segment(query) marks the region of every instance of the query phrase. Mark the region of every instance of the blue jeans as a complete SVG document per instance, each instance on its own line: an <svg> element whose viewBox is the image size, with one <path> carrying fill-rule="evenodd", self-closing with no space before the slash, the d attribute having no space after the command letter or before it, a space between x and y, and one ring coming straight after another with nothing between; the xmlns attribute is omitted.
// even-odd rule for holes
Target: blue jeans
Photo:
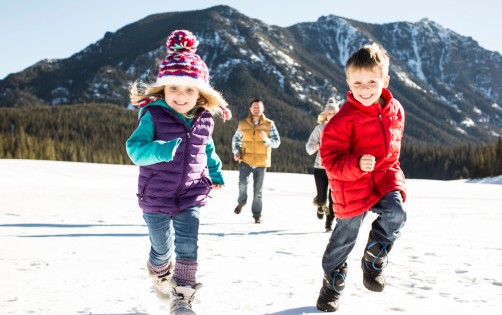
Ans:
<svg viewBox="0 0 502 315"><path fill-rule="evenodd" d="M173 216L157 213L143 213L143 217L148 227L151 246L149 257L151 263L155 266L162 266L168 263L171 259L174 250L177 260L193 261L197 261L199 220L200 215L199 212L200 207L196 206L187 209L180 213Z"/></svg>
<svg viewBox="0 0 502 315"><path fill-rule="evenodd" d="M400 229L404 226L406 219L406 213L402 203L402 197L400 191L392 191L381 198L370 210L379 215L373 222L370 233L374 241L380 243L393 244L396 239L400 236ZM330 238L322 259L322 265L325 275L342 266L346 261L349 254L355 245L359 230L367 213L367 212L352 218L343 219L337 218L335 227Z"/></svg>
<svg viewBox="0 0 502 315"><path fill-rule="evenodd" d="M254 217L260 217L262 210L262 196L263 184L266 171L266 167L254 167L254 168L243 162L241 162L239 166L239 189L238 204L246 204L248 198L247 191L248 187L249 177L252 172L253 176L253 200L251 209Z"/></svg>

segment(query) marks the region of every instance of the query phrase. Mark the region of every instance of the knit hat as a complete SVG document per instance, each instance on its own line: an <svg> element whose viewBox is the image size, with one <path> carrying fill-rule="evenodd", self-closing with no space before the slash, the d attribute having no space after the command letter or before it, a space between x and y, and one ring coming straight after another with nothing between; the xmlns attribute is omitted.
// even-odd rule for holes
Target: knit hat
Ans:
<svg viewBox="0 0 502 315"><path fill-rule="evenodd" d="M318 116L317 122L321 124L324 123L325 123L328 121L327 114L328 112L333 111L337 112L339 111L339 107L334 97L330 97L332 98L329 98L327 104L326 104L324 109Z"/></svg>
<svg viewBox="0 0 502 315"><path fill-rule="evenodd" d="M322 113L326 113L330 111L334 111L338 112L339 111L339 107L334 97L330 97L332 98L329 98L327 104L326 104L324 109Z"/></svg>
<svg viewBox="0 0 502 315"><path fill-rule="evenodd" d="M228 105L222 96L220 92L216 91L209 83L209 74L208 67L196 52L199 43L194 35L189 30L174 30L168 37L166 42L167 50L167 55L160 65L155 86L175 85L190 86L195 86L199 91L201 95L205 97L208 102L207 106L212 107L220 106L223 109Z"/></svg>

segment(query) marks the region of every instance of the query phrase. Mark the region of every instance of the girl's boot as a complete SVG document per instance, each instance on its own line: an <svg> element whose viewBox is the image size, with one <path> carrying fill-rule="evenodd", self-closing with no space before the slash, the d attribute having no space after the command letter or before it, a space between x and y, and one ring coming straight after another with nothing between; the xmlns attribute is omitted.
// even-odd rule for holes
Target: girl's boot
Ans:
<svg viewBox="0 0 502 315"><path fill-rule="evenodd" d="M176 263L176 267L174 271L174 275L170 282L172 290L172 298L170 315L193 315L197 314L192 310L192 304L196 291L202 287L202 284L196 282L196 274L198 267L197 261L182 261L178 260Z"/></svg>
<svg viewBox="0 0 502 315"><path fill-rule="evenodd" d="M170 281L173 276L174 263L170 262L170 263L163 267L158 267L154 266L148 261L147 265L147 269L154 282L154 291L157 297L161 303L165 304L170 305L172 296L172 286L170 285Z"/></svg>
<svg viewBox="0 0 502 315"><path fill-rule="evenodd" d="M174 280L175 279L171 279L170 282L172 289L172 298L170 310L170 315L197 315L192 309L192 304L196 291L202 287L202 283L197 283L194 287L188 286L178 286Z"/></svg>

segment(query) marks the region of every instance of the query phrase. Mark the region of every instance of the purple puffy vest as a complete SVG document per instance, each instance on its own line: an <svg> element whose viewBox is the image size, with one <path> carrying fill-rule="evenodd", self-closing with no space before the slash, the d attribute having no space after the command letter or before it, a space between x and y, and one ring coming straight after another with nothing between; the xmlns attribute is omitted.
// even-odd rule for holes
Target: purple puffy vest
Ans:
<svg viewBox="0 0 502 315"><path fill-rule="evenodd" d="M150 112L154 126L155 134L153 139L168 141L177 138L182 138L181 142L175 153L173 160L169 162L163 162L147 166L141 166L138 182L138 198L140 208L145 212L163 213L170 215L174 215L192 206L204 206L212 185L207 167L206 144L213 132L214 122L211 114L205 110L200 109L190 128L168 109L164 107L153 105L145 108L145 113Z"/></svg>

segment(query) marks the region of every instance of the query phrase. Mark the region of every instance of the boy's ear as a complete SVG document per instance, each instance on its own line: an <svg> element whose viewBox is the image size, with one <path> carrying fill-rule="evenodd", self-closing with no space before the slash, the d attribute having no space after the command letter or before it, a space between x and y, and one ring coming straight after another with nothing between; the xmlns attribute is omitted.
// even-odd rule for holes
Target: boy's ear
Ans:
<svg viewBox="0 0 502 315"><path fill-rule="evenodd" d="M387 75L384 79L384 88L387 88L389 84L390 80L390 75Z"/></svg>

